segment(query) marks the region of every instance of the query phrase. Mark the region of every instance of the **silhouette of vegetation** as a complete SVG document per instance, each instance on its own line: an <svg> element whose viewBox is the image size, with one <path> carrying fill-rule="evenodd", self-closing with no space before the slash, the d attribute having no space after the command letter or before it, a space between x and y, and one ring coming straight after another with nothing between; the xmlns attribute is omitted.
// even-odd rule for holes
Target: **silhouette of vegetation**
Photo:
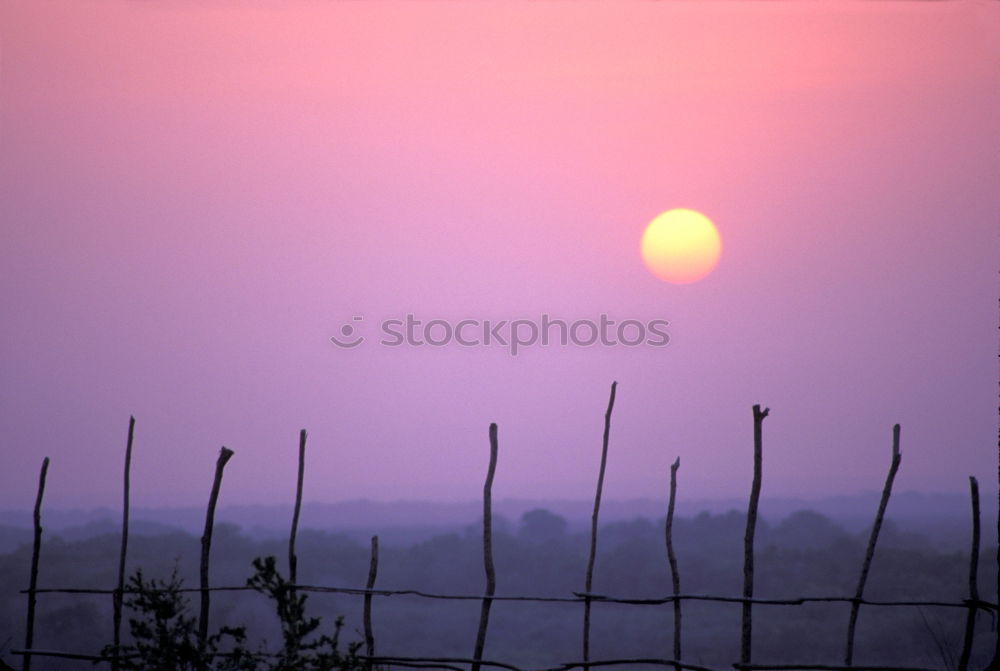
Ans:
<svg viewBox="0 0 1000 671"><path fill-rule="evenodd" d="M183 582L175 569L168 580L147 579L139 569L129 580L127 606L136 614L128 620L132 642L125 645L107 645L101 652L106 657L118 657L120 669L139 671L354 671L364 667L357 654L361 642L350 643L345 651L340 650L339 639L343 624L343 618L336 618L332 634L319 634L323 619L306 615L307 596L296 591L293 585L279 574L274 556L253 559L254 574L247 580L247 585L273 601L282 636L282 647L279 653L268 652L265 641L251 649L246 626L225 626L207 639L203 649L199 646L197 619L190 614L190 604L183 591Z"/></svg>
<svg viewBox="0 0 1000 671"><path fill-rule="evenodd" d="M363 664L357 654L362 644L358 641L349 643L345 653L339 650L339 640L343 625L343 617L336 618L332 635L318 633L322 622L321 618L307 616L305 608L308 596L296 591L293 585L282 577L276 568L275 557L253 559L254 575L247 581L247 585L268 596L274 603L281 628L283 647L276 660L267 663L263 658L256 660L265 663L252 668L273 671L327 671L335 669L345 671L362 668Z"/></svg>
<svg viewBox="0 0 1000 671"><path fill-rule="evenodd" d="M189 602L181 591L183 585L175 570L168 580L146 579L140 569L128 581L130 596L126 604L139 615L129 619L129 629L133 640L132 644L117 647L113 645L105 646L101 653L110 657L119 656L121 668L145 671L196 671L205 668L204 660L216 654L224 641L230 641L238 651L246 640L245 627L225 627L208 639L205 651L200 651L197 639L197 621L189 614ZM220 658L211 668L220 670L249 668L241 665L237 655Z"/></svg>
<svg viewBox="0 0 1000 671"><path fill-rule="evenodd" d="M764 598L792 598L807 595L852 595L869 530L847 527L819 513L802 511L781 520L758 519L755 595ZM276 574L271 578L265 563L257 583L265 592L218 592L213 602L212 627L245 627L244 649L256 655L271 641L270 656L247 658L255 671L289 667L282 620L321 618L323 623L309 632L298 626L287 630L307 643L341 630L333 625L339 613L360 628L363 597L310 593L307 603ZM544 530L493 518L498 597L513 595L570 596L581 588L590 538L582 520L569 521L548 511L529 516ZM968 552L934 535L919 534L888 518L884 524L865 595L878 600L928 599L960 602L968 593ZM475 524L413 543L404 531L381 536L378 589L414 589L451 594L483 594L482 528ZM379 653L466 657L475 638L478 602L445 602L374 596L372 622ZM546 667L580 657L579 605L494 602L485 656L526 667ZM928 624L944 644L960 649L965 615L960 609L862 608L855 662L944 668L938 644L928 635ZM672 594L670 571L663 547L664 520L638 519L603 524L593 589L599 594L643 598ZM675 518L673 533L685 593L738 595L741 590L743 511ZM754 654L779 664L842 660L847 604L754 608ZM104 588L115 584L118 534L112 525L96 526L85 532L70 530L49 536L41 568L42 585ZM671 651L671 605L642 607L595 603L591 653L596 660L620 656L662 657ZM93 642L111 640L111 599L106 596L39 594L38 648L99 653ZM344 535L305 528L299 532L299 583L361 587L370 568L368 544ZM740 604L684 603L684 655L693 663L727 669L739 651ZM186 585L197 584L199 545L195 534L176 532L136 534L130 543L130 566L143 566L143 577L176 575ZM227 523L217 525L213 556L213 583L222 586L245 586L253 557L280 556L287 546L281 536L252 536ZM30 566L31 540L22 536L20 549L0 556L0 629L17 641L23 636L25 599L22 591ZM992 654L991 615L980 610L969 668L984 668ZM980 591L995 592L995 546L985 547L980 564ZM79 661L35 657L33 671L81 669ZM342 635L340 651L344 670L363 667ZM218 639L218 651L229 652L238 641L230 636ZM144 613L127 602L126 617L142 618ZM5 662L17 669L20 660L9 652ZM126 626L122 643L136 645ZM178 593L196 601L197 590ZM185 618L197 617L195 610L182 610ZM330 653L329 641L316 652Z"/></svg>
<svg viewBox="0 0 1000 671"><path fill-rule="evenodd" d="M520 522L520 534L524 539L535 542L558 541L565 536L568 524L566 519L543 508L536 508L523 513Z"/></svg>

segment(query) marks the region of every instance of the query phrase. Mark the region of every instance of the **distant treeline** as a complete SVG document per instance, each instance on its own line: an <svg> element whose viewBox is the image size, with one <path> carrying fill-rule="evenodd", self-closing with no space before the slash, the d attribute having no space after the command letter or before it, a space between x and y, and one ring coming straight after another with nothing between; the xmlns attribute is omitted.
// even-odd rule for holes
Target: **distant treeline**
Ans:
<svg viewBox="0 0 1000 671"><path fill-rule="evenodd" d="M865 531L849 530L817 512L799 511L772 525L762 520L757 528L756 598L853 595L867 536ZM569 597L582 590L589 538L563 517L541 508L526 512L516 521L499 518L493 523L498 595ZM968 546L943 545L940 538L901 530L890 521L883 529L865 595L872 600L923 600L961 602L968 594ZM474 525L415 542L404 533L382 536L377 588L480 595L484 586L481 530ZM887 664L955 668L966 612L961 609L865 606L861 609L855 664ZM428 601L409 596L375 597L373 622L379 654L468 657L475 639L479 602ZM550 666L580 657L580 604L500 602L494 604L485 656L527 667ZM593 592L618 597L653 598L672 593L662 520L638 519L602 525ZM848 603L756 607L754 614L754 657L776 663L841 663ZM678 518L673 526L683 594L740 595L744 514L734 512ZM118 535L95 525L89 535L79 529L47 534L41 557L39 587L112 588L116 580ZM591 657L670 657L672 611L669 605L643 606L594 604ZM41 594L39 601L34 647L95 653L111 640L111 596ZM368 571L369 548L355 535L302 530L297 543L299 584L363 588ZM0 527L0 548L17 548L0 556L0 656L17 669L21 661L8 652L22 643L30 553L26 529ZM686 660L725 668L738 656L740 605L685 602L684 639ZM189 587L197 587L199 537L182 530L134 527L129 548L129 573L140 567L146 576L167 577L176 569ZM212 550L212 585L244 585L255 556L287 556L286 540L248 536L232 525L217 525ZM218 593L213 599L213 624L248 624L252 635L273 641L279 636L264 600L251 592ZM361 640L361 596L312 594L309 605L331 625L337 615L345 615L344 639ZM981 613L973 667L983 668L993 652L989 616ZM981 559L980 592L996 595L994 549ZM32 669L90 668L89 663L35 658Z"/></svg>

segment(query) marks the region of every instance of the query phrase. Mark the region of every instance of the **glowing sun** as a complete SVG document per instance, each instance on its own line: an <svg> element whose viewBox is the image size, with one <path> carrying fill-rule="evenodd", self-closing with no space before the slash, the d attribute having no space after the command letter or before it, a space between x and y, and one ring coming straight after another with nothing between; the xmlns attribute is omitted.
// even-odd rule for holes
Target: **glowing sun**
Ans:
<svg viewBox="0 0 1000 671"><path fill-rule="evenodd" d="M719 234L713 223L701 213L687 209L673 209L658 215L647 227L641 239L641 255L650 272L662 280L679 284L693 283L707 276L717 265L721 251L721 242Z"/></svg>

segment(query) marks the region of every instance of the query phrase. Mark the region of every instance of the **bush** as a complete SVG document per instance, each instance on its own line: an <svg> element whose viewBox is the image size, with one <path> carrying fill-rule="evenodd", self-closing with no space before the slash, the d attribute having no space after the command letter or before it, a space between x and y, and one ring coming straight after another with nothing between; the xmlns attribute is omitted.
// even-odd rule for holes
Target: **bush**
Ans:
<svg viewBox="0 0 1000 671"><path fill-rule="evenodd" d="M175 570L168 581L146 580L140 569L129 580L126 605L137 614L128 620L132 643L117 647L110 645L101 650L104 657L119 657L121 669L139 671L359 671L365 663L357 657L361 642L350 643L345 651L340 651L339 638L344 619L337 617L332 635L316 635L322 624L321 618L306 616L307 595L299 592L277 571L275 557L253 559L254 574L247 580L247 585L273 601L283 638L281 652L269 653L264 642L255 650L248 643L245 627L224 627L207 639L203 650L199 648L196 619L190 615L190 603L182 591L183 585Z"/></svg>

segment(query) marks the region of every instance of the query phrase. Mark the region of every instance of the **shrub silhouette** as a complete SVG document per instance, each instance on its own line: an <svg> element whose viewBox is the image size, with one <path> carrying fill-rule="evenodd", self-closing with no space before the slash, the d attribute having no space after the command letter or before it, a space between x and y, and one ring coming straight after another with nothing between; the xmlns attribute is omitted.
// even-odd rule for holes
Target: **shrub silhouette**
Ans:
<svg viewBox="0 0 1000 671"><path fill-rule="evenodd" d="M364 667L364 663L358 657L357 653L361 645L361 641L349 643L345 653L339 650L339 638L343 625L343 617L338 617L335 622L333 635L324 634L315 636L322 623L321 618L307 616L305 610L307 595L300 593L277 572L275 557L253 559L255 573L247 582L248 586L267 596L274 602L281 627L283 642L282 650L276 659L268 659L264 664L252 668L273 671L354 671Z"/></svg>
<svg viewBox="0 0 1000 671"><path fill-rule="evenodd" d="M253 559L254 574L247 580L247 585L273 601L282 632L282 649L276 653L269 652L264 643L252 650L248 642L245 627L224 627L207 639L203 651L198 646L196 620L190 613L190 605L182 590L183 584L175 570L168 580L145 579L140 569L129 580L127 606L137 613L128 620L132 642L118 647L107 645L101 652L106 657L118 656L120 669L136 671L360 671L366 664L357 656L361 642L349 643L345 652L340 650L339 639L344 619L337 617L332 634L316 635L322 624L321 618L306 616L307 595L300 593L277 571L275 557Z"/></svg>
<svg viewBox="0 0 1000 671"><path fill-rule="evenodd" d="M182 591L183 585L175 570L168 580L145 579L140 568L129 580L128 587L130 596L126 603L138 615L129 619L129 628L133 642L117 649L112 645L105 646L101 654L108 657L119 656L121 669L148 671L197 671L209 668L223 671L255 668L249 659L242 659L247 654L245 629L226 627L207 639L204 653L199 648L197 637L197 622L189 613L189 602ZM234 654L215 658L223 641L230 641Z"/></svg>

